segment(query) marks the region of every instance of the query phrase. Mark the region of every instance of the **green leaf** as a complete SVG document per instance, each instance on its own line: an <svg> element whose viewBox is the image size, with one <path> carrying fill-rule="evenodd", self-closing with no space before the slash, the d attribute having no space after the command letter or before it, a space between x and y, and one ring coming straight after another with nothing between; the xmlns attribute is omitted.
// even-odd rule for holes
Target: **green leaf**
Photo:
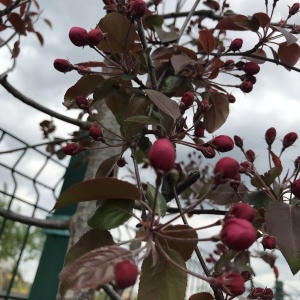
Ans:
<svg viewBox="0 0 300 300"><path fill-rule="evenodd" d="M155 213L163 217L165 216L167 209L167 204L165 199L161 193L159 192L158 191L156 207ZM155 187L148 182L147 183L147 188L146 197L149 203L149 207L153 207L154 203L155 191Z"/></svg>
<svg viewBox="0 0 300 300"><path fill-rule="evenodd" d="M110 157L103 161L98 168L96 172L95 178L107 177L110 175L114 168L117 162L121 156L121 154L117 154L117 155Z"/></svg>
<svg viewBox="0 0 300 300"><path fill-rule="evenodd" d="M115 244L115 243L110 232L106 230L96 229L91 229L82 235L78 241L70 248L65 258L64 265L64 267L68 266L71 263L77 258L89 251L96 249L101 247L108 246Z"/></svg>
<svg viewBox="0 0 300 300"><path fill-rule="evenodd" d="M139 191L136 186L125 181L119 180L115 178L110 178L104 177L102 178L94 179L85 181L74 185L69 188L62 193L59 197L53 209L57 209L72 204L82 202L95 200L118 199L139 200L141 196Z"/></svg>
<svg viewBox="0 0 300 300"><path fill-rule="evenodd" d="M229 114L229 102L228 98L225 94L221 93L212 93L210 98L209 99L209 103L212 105L204 115L204 126L206 130L210 133L212 133L221 127L225 122Z"/></svg>
<svg viewBox="0 0 300 300"><path fill-rule="evenodd" d="M156 15L149 15L145 17L145 24L150 30L155 31L155 30L154 26L161 27L162 27L164 20L162 16Z"/></svg>
<svg viewBox="0 0 300 300"><path fill-rule="evenodd" d="M178 76L167 76L163 81L160 90L163 93L171 96L176 95L181 95L185 92L189 91L193 91L194 87L193 89L192 81L190 78L186 78Z"/></svg>
<svg viewBox="0 0 300 300"><path fill-rule="evenodd" d="M279 168L275 167L273 167L267 172L266 172L262 175L260 175L261 179L259 179L256 175L251 178L251 184L255 187L260 187L261 185L261 180L268 186L270 186L281 173L281 171Z"/></svg>
<svg viewBox="0 0 300 300"><path fill-rule="evenodd" d="M217 273L221 273L223 269L227 267L231 261L233 259L234 259L237 254L237 252L233 250L229 249L228 251L221 255L221 256L218 261L217 261L215 265L214 270Z"/></svg>
<svg viewBox="0 0 300 300"><path fill-rule="evenodd" d="M195 229L193 231L191 226L185 225L169 225L166 229L159 232L165 236L158 236L158 240L161 245L171 249L179 253L186 262L189 258L190 259L198 243L197 238L198 240L198 235ZM192 238L194 240L188 240ZM184 230L188 229L188 231Z"/></svg>
<svg viewBox="0 0 300 300"><path fill-rule="evenodd" d="M179 107L176 101L173 100L166 96L162 93L154 90L146 89L145 90L146 93L150 99L158 108L169 116L171 116L174 120L178 119L181 115Z"/></svg>
<svg viewBox="0 0 300 300"><path fill-rule="evenodd" d="M103 40L98 47L102 51L107 52L122 53L126 53L133 48L136 35L134 28L128 19L119 13L115 12L111 12L113 13L106 14L106 16L100 20L98 26L106 35L106 39Z"/></svg>
<svg viewBox="0 0 300 300"><path fill-rule="evenodd" d="M287 261L291 270L294 275L300 270L300 207L292 206L288 204L281 202L275 202L268 206L265 215L266 225L269 234L276 237L276 242L279 249Z"/></svg>
<svg viewBox="0 0 300 300"><path fill-rule="evenodd" d="M181 270L168 261L166 259L163 255L157 252L157 260L153 262L151 252L145 260L142 265L142 269L138 294L138 300L153 300L155 294L155 300L184 299L187 283L187 273ZM168 254L170 258L182 267L185 268L185 263L182 257L175 251L169 249Z"/></svg>
<svg viewBox="0 0 300 300"><path fill-rule="evenodd" d="M252 205L255 209L266 208L271 204L271 200L267 194L263 191L255 191L249 193L244 196L244 201L249 204Z"/></svg>
<svg viewBox="0 0 300 300"><path fill-rule="evenodd" d="M108 200L98 201L98 205L96 210L92 217L88 221L88 225L93 228L102 229L112 229L117 227L123 224L133 216L131 214L134 207L134 201L130 200L122 199L114 199Z"/></svg>

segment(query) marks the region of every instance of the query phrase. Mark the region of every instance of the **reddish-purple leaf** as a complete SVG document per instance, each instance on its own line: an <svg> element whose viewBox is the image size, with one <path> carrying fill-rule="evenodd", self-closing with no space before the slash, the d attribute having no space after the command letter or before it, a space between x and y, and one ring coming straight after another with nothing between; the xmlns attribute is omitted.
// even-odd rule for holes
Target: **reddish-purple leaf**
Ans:
<svg viewBox="0 0 300 300"><path fill-rule="evenodd" d="M225 94L221 93L212 93L210 99L209 97L209 102L211 106L208 111L204 114L204 126L206 130L210 133L212 133L222 126L225 122L229 114L229 103L228 98Z"/></svg>
<svg viewBox="0 0 300 300"><path fill-rule="evenodd" d="M43 18L44 22L52 29L52 24L50 20L46 18Z"/></svg>
<svg viewBox="0 0 300 300"><path fill-rule="evenodd" d="M270 18L267 14L260 12L258 13L256 13L252 16L255 17L258 19L260 26L260 27L264 28L269 24L270 24L271 19Z"/></svg>
<svg viewBox="0 0 300 300"><path fill-rule="evenodd" d="M93 250L81 256L75 260L65 269L59 274L60 284L60 293L62 297L68 290L77 290L89 288L98 288L110 282L114 277L114 265L122 259L131 260L133 261L131 252L118 246L108 246Z"/></svg>
<svg viewBox="0 0 300 300"><path fill-rule="evenodd" d="M280 202L275 202L267 207L265 215L266 225L269 234L276 237L276 242L278 247L287 261L294 276L300 269L300 207L292 206L286 203Z"/></svg>
<svg viewBox="0 0 300 300"><path fill-rule="evenodd" d="M300 47L298 44L294 43L288 46L287 43L288 42L286 42L279 44L278 53L278 54L280 61L288 66L294 66L298 61L300 57Z"/></svg>
<svg viewBox="0 0 300 300"><path fill-rule="evenodd" d="M40 33L36 31L35 33L42 47L44 44L44 40L42 34L40 34Z"/></svg>
<svg viewBox="0 0 300 300"><path fill-rule="evenodd" d="M241 27L251 31L256 32L259 30L260 24L259 20L255 17L252 17L251 19L248 17L246 17L239 20L235 21L235 25L236 24Z"/></svg>
<svg viewBox="0 0 300 300"><path fill-rule="evenodd" d="M11 0L0 0L0 3L7 7L8 6L12 5L13 1Z"/></svg>
<svg viewBox="0 0 300 300"><path fill-rule="evenodd" d="M14 45L12 52L12 58L14 58L18 57L18 56L20 52L20 42L19 40L15 42Z"/></svg>
<svg viewBox="0 0 300 300"><path fill-rule="evenodd" d="M270 152L272 157L272 161L273 161L275 167L276 167L280 170L280 174L281 173L283 169L282 164L280 159L276 154L271 151Z"/></svg>
<svg viewBox="0 0 300 300"><path fill-rule="evenodd" d="M80 67L82 66L83 67L107 67L107 64L103 62L97 61L88 61L86 62L81 62L77 64L74 65L78 65L76 66Z"/></svg>
<svg viewBox="0 0 300 300"><path fill-rule="evenodd" d="M203 48L206 52L208 54L209 54L214 50L215 46L215 39L213 35L210 30L204 29L206 30L201 30L199 34L199 39L201 44Z"/></svg>
<svg viewBox="0 0 300 300"><path fill-rule="evenodd" d="M174 74L176 75L185 71L185 69L189 68L189 66L192 66L199 63L196 60L192 59L186 55L184 54L180 54L178 55L173 55L170 60L173 68L174 70Z"/></svg>
<svg viewBox="0 0 300 300"><path fill-rule="evenodd" d="M26 1L22 1L22 4L20 6L20 16L22 17L24 15L27 5L27 1L25 2Z"/></svg>
<svg viewBox="0 0 300 300"><path fill-rule="evenodd" d="M262 64L266 62L263 58L266 58L267 56L264 50L262 49L257 49L256 51L251 54L262 57L262 59L255 58L251 57L243 57L246 59L250 61L255 62L258 64Z"/></svg>
<svg viewBox="0 0 300 300"><path fill-rule="evenodd" d="M17 13L12 12L12 13L9 14L8 17L9 22L11 23L15 30L19 35L26 35L26 30L25 23L22 19L20 15Z"/></svg>
<svg viewBox="0 0 300 300"><path fill-rule="evenodd" d="M78 183L72 186L63 192L59 197L53 209L57 209L71 204L82 202L96 200L117 199L140 200L141 195L137 187L132 184L131 183L113 178L102 177L102 178L93 179Z"/></svg>
<svg viewBox="0 0 300 300"><path fill-rule="evenodd" d="M114 168L117 162L121 156L121 154L117 154L117 155L110 157L103 161L98 168L96 172L95 178L107 177L110 175Z"/></svg>
<svg viewBox="0 0 300 300"><path fill-rule="evenodd" d="M150 99L157 107L175 120L181 116L180 110L178 104L173 100L166 96L162 93L154 90L146 89L145 91L146 93Z"/></svg>
<svg viewBox="0 0 300 300"><path fill-rule="evenodd" d="M64 104L67 108L71 108L74 104L73 101L77 96L81 96L86 97L90 95L100 83L104 80L102 76L98 75L83 75L73 86L69 88L65 94L64 99L63 106Z"/></svg>
<svg viewBox="0 0 300 300"><path fill-rule="evenodd" d="M236 24L236 22L241 21L247 19L247 17L243 15L234 15L223 18L222 20L220 20L216 27L216 29L223 30L228 30L243 31L247 30L247 29Z"/></svg>
<svg viewBox="0 0 300 300"><path fill-rule="evenodd" d="M115 243L110 232L106 230L98 229L91 229L82 235L78 241L69 249L64 262L64 267L65 267L70 264L76 259L82 255L90 251L106 246L110 246L115 244Z"/></svg>

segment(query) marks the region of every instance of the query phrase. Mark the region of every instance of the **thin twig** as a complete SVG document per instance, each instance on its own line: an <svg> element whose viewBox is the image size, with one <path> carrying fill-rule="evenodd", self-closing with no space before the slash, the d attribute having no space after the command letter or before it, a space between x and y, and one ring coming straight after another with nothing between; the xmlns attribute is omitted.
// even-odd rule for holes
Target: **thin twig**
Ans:
<svg viewBox="0 0 300 300"><path fill-rule="evenodd" d="M20 223L28 225L33 226L50 229L69 229L70 220L47 220L39 219L31 217L24 216L2 208L0 208L0 216L1 216L6 219L19 222Z"/></svg>
<svg viewBox="0 0 300 300"><path fill-rule="evenodd" d="M105 285L101 287L105 292L108 296L110 296L112 300L122 300L122 298L111 286L107 284L108 285Z"/></svg>
<svg viewBox="0 0 300 300"><path fill-rule="evenodd" d="M71 118L52 110L45 107L45 106L41 105L30 98L26 96L16 89L7 81L7 77L5 76L6 77L0 79L0 84L11 94L16 98L20 100L24 103L48 115L61 120L68 123L78 126L82 129L89 129L92 124L93 126L93 123L81 121L81 120Z"/></svg>

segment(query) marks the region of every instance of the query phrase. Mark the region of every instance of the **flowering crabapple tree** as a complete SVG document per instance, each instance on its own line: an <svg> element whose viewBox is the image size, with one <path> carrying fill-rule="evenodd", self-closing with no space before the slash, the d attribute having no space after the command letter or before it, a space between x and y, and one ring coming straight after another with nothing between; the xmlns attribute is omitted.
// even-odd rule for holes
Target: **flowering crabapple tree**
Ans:
<svg viewBox="0 0 300 300"><path fill-rule="evenodd" d="M65 94L64 105L68 108L80 108L94 124L88 130L93 143L70 143L63 147L63 152L70 156L88 150L121 147L120 153L100 162L95 178L72 186L59 197L54 210L75 203L97 200L97 206L87 222L90 228L70 249L60 276L60 294L63 298L70 290L97 289L107 285L119 292L135 283L139 276L138 299L153 299L153 295L159 299L185 299L188 274L208 283L212 289L211 293L200 292L190 296L191 300L206 298L231 299L244 293L248 281L251 289L248 299L273 299L273 291L269 288L254 287L251 277L255 275L249 260L254 256L268 260L277 277L279 272L271 258L272 252L252 253L249 247L256 242L261 242L265 250L280 249L294 275L300 270L299 209L297 205L300 196L299 157L295 161L295 170L281 178L283 167L280 159L284 151L296 141L298 133L290 132L283 139L281 153L273 153L272 146L276 138L276 130L273 126L265 132L270 167L263 175L258 172L255 165L255 154L253 150L244 150L244 140L237 135L232 138L225 135L206 137L221 127L229 116L229 106L234 104L236 96L227 90L236 88L250 94L256 84L256 76L264 62L274 63L299 72L295 65L298 61L300 52L295 35L300 32L300 27L288 22L299 10L300 3L291 3L281 21L273 22L272 17L278 1L265 2L265 11L246 16L231 11L229 1L204 1L207 10L195 10L201 1L196 1L178 30L175 19L180 15L182 1L178 1L177 10L168 15L160 12L164 1L146 2L142 0L117 1L103 0L107 13L91 31L75 26L69 30L69 39L76 47L91 48L99 54L100 61L88 61L75 64L61 57L54 61L55 70L65 73L76 71L82 76ZM229 155L218 160L210 174L204 174L204 169L190 168L194 163L191 153L189 168L176 161L177 144L198 152L207 161L220 153L229 152L236 146L244 153L245 160L240 162ZM226 204L228 209L224 217L203 227L194 228L189 223L188 216L196 214L200 206ZM115 243L109 230L121 226L131 219L136 220L136 238ZM133 162L136 185L113 177L114 166L123 167L127 164L123 154L129 150ZM100 101L112 112L120 130L116 133L104 123L94 110ZM228 31L243 32L244 37L251 32L257 35L258 41L249 49L244 49L242 37L227 39ZM140 178L141 167L155 169L155 184L143 184ZM215 255L204 258L198 245L206 241L215 242ZM194 252L204 272L198 274L187 268L186 264ZM208 238L198 238L201 230L218 226L219 233ZM168 205L171 200L176 203L175 214L170 215ZM252 189L247 188L242 178L249 177ZM183 225L173 225L176 220L181 220ZM220 75L226 75L229 79L220 80ZM185 201L181 195L189 193ZM173 19L174 23L168 24L168 18ZM215 21L206 23L207 18Z"/></svg>
<svg viewBox="0 0 300 300"><path fill-rule="evenodd" d="M259 85L255 77L261 70L262 63L273 63L298 72L296 66L300 52L295 35L300 32L300 27L289 22L299 10L300 3L291 3L281 21L272 20L278 0L262 2L262 11L246 17L231 10L229 1L197 0L187 13L181 11L182 1L177 2L176 12L166 14L161 11L165 1L121 0L104 0L106 14L92 31L75 26L70 29L69 38L75 47L97 51L100 60L75 63L61 57L54 61L54 68L63 74L76 70L81 77L65 94L64 105L70 109L76 108L93 123L89 128L90 140L64 145L63 152L67 155L76 155L84 151L101 151L105 149L121 149L117 154L99 162L95 178L72 186L59 197L54 209L77 203L97 200L97 206L87 222L90 228L69 250L61 273L59 295L63 299L72 291L106 288L113 292L116 300L122 290L133 285L139 277L138 299L181 299L185 298L188 274L208 283L212 289L210 293L199 292L190 296L190 300L204 299L231 299L244 293L248 284L252 290L246 295L251 299L273 299L273 291L269 288L255 287L251 278L255 273L249 260L255 256L268 261L277 277L278 272L269 250L280 249L294 275L300 270L299 210L298 205L300 196L299 157L295 159L295 168L292 174L285 174L280 158L297 139L297 133L291 131L283 139L281 152L276 154L271 148L277 136L274 126L265 132L270 167L262 175L256 168L254 150L244 150L244 141L239 136L213 135L226 121L229 115L229 106L235 104L234 88L250 94L255 85ZM197 151L206 162L223 152L230 152L235 146L243 152L245 159L242 163L229 155L218 160L211 173L198 167L191 153L189 165L181 165L175 158L179 144L190 150ZM187 217L197 214L204 205L227 205L227 212L219 220L201 227L192 227ZM114 166L122 167L126 166L125 153L130 151L136 184L113 178ZM136 238L115 242L110 231L132 220L136 221ZM101 120L101 114L95 111L99 103L112 112L119 129L114 131ZM153 168L156 176L154 185L142 182L140 175L141 168ZM216 250L209 257L205 257L198 246L206 241L214 242ZM257 42L248 50L243 45L243 38L251 33L257 34ZM203 271L198 273L188 269L186 262L194 255ZM198 238L201 230L217 227L219 233L207 238ZM254 253L248 248L260 241L267 252ZM178 30L176 20L183 15L185 20ZM173 214L167 204L171 201L177 206ZM230 31L238 34L232 41L227 37ZM250 177L250 189L242 182ZM183 224L175 225L179 219ZM196 10L199 4L202 10Z"/></svg>

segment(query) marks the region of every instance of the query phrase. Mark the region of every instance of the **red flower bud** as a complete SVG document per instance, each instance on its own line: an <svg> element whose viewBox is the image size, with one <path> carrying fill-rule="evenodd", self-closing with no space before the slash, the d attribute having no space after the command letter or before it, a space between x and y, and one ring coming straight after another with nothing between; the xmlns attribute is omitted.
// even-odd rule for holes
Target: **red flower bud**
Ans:
<svg viewBox="0 0 300 300"><path fill-rule="evenodd" d="M208 146L200 146L199 149L205 158L214 158L216 154L216 152L212 147Z"/></svg>
<svg viewBox="0 0 300 300"><path fill-rule="evenodd" d="M268 236L263 236L263 238L261 242L261 245L262 243L264 249L267 249L272 250L276 248L276 238L273 236L266 235Z"/></svg>
<svg viewBox="0 0 300 300"><path fill-rule="evenodd" d="M236 135L234 135L234 141L236 146L240 148L243 148L243 139L240 137Z"/></svg>
<svg viewBox="0 0 300 300"><path fill-rule="evenodd" d="M295 3L290 7L289 5L289 17L290 17L298 12L300 8L300 3Z"/></svg>
<svg viewBox="0 0 300 300"><path fill-rule="evenodd" d="M202 138L200 137L204 137L204 135L205 129L204 124L203 122L199 122L196 126L194 131L194 135L197 137Z"/></svg>
<svg viewBox="0 0 300 300"><path fill-rule="evenodd" d="M226 61L225 62L223 66L224 69L229 70L230 70L234 68L234 61L230 59Z"/></svg>
<svg viewBox="0 0 300 300"><path fill-rule="evenodd" d="M214 279L214 282L215 286L231 296L238 296L244 293L245 290L244 279L240 274L232 272L226 272Z"/></svg>
<svg viewBox="0 0 300 300"><path fill-rule="evenodd" d="M209 109L210 105L208 101L206 100L202 100L200 103L200 107L201 111L203 114Z"/></svg>
<svg viewBox="0 0 300 300"><path fill-rule="evenodd" d="M240 170L238 170L242 173L253 173L254 171L253 165L252 163L248 161L243 161L245 162L240 163Z"/></svg>
<svg viewBox="0 0 300 300"><path fill-rule="evenodd" d="M162 171L166 173L173 169L176 157L176 152L173 144L167 139L165 137L154 142L149 151L149 159L150 163L155 170L158 171L158 170Z"/></svg>
<svg viewBox="0 0 300 300"><path fill-rule="evenodd" d="M237 38L233 40L230 45L229 48L230 51L235 51L233 52L240 50L243 44L243 40L241 38Z"/></svg>
<svg viewBox="0 0 300 300"><path fill-rule="evenodd" d="M139 273L137 266L132 262L128 260L123 260L123 261L116 263L114 267L115 275L115 279L116 283L119 288L124 289L131 286L135 284L137 278Z"/></svg>
<svg viewBox="0 0 300 300"><path fill-rule="evenodd" d="M247 298L254 299L258 299L259 296L260 298L264 290L263 288L254 288L251 292L247 297Z"/></svg>
<svg viewBox="0 0 300 300"><path fill-rule="evenodd" d="M127 10L135 17L142 17L146 14L147 10L147 5L145 1L143 0L130 0L130 1L127 6Z"/></svg>
<svg viewBox="0 0 300 300"><path fill-rule="evenodd" d="M87 99L85 97L81 96L77 96L75 99L76 105L80 108L86 110L90 109L89 108L89 103Z"/></svg>
<svg viewBox="0 0 300 300"><path fill-rule="evenodd" d="M249 248L256 240L257 234L256 236L256 231L250 222L244 219L232 218L225 222L221 231L220 236L221 240L227 247L236 251L241 251Z"/></svg>
<svg viewBox="0 0 300 300"><path fill-rule="evenodd" d="M251 75L244 74L246 75L241 75L240 78L242 81L249 81L254 85L256 82L257 81L255 76Z"/></svg>
<svg viewBox="0 0 300 300"><path fill-rule="evenodd" d="M55 59L54 64L53 62L54 67L57 71L65 73L73 70L74 68L74 67L68 60L62 59Z"/></svg>
<svg viewBox="0 0 300 300"><path fill-rule="evenodd" d="M225 158L221 158L216 164L214 169L215 181L217 183L219 183L225 180L232 179L236 176L235 175L239 172L239 165L237 161L229 157L223 157Z"/></svg>
<svg viewBox="0 0 300 300"><path fill-rule="evenodd" d="M295 180L292 184L291 182L291 191L294 195L295 197L300 198L300 179Z"/></svg>
<svg viewBox="0 0 300 300"><path fill-rule="evenodd" d="M268 129L265 134L265 138L266 142L268 145L269 146L271 146L273 143L276 137L276 129L273 127L272 127Z"/></svg>
<svg viewBox="0 0 300 300"><path fill-rule="evenodd" d="M295 168L296 170L299 166L300 162L300 156L298 156L294 162Z"/></svg>
<svg viewBox="0 0 300 300"><path fill-rule="evenodd" d="M250 272L248 271L242 271L241 274L242 278L243 277L245 282L250 280L252 277Z"/></svg>
<svg viewBox="0 0 300 300"><path fill-rule="evenodd" d="M243 69L247 75L254 75L258 73L259 73L260 69L259 65L257 63L253 62L248 62L244 65Z"/></svg>
<svg viewBox="0 0 300 300"><path fill-rule="evenodd" d="M104 35L102 31L99 29L93 29L89 31L87 37L88 43L92 46L96 46L104 39Z"/></svg>
<svg viewBox="0 0 300 300"><path fill-rule="evenodd" d="M229 103L235 103L236 99L234 95L230 94L228 96Z"/></svg>
<svg viewBox="0 0 300 300"><path fill-rule="evenodd" d="M298 137L297 133L293 132L291 132L285 135L282 144L283 142L283 148L285 148L289 147L294 144L294 143L297 139Z"/></svg>
<svg viewBox="0 0 300 300"><path fill-rule="evenodd" d="M181 100L182 103L184 103L185 107L189 107L193 104L194 100L194 93L192 92L185 92L182 97Z"/></svg>
<svg viewBox="0 0 300 300"><path fill-rule="evenodd" d="M234 147L234 143L232 139L228 136L224 135L220 135L216 137L210 142L209 143L213 148L220 152L227 152L233 149Z"/></svg>
<svg viewBox="0 0 300 300"><path fill-rule="evenodd" d="M96 125L92 125L89 130L89 135L93 140L98 141L103 141L103 133L101 128Z"/></svg>
<svg viewBox="0 0 300 300"><path fill-rule="evenodd" d="M234 217L240 219L244 219L250 222L251 224L254 220L255 216L255 211L249 204L245 203L238 203L233 205L226 215L226 217Z"/></svg>
<svg viewBox="0 0 300 300"><path fill-rule="evenodd" d="M79 27L72 27L69 32L69 37L71 41L74 45L79 47L84 46L86 46L88 43L88 38L87 40L88 35L87 31L83 28Z"/></svg>
<svg viewBox="0 0 300 300"><path fill-rule="evenodd" d="M240 184L241 180L241 176L238 172L230 182L230 186L235 190L237 190Z"/></svg>
<svg viewBox="0 0 300 300"><path fill-rule="evenodd" d="M247 150L245 154L246 154L246 158L252 163L254 162L255 158L256 158L255 153L253 150L249 149L250 150Z"/></svg>
<svg viewBox="0 0 300 300"><path fill-rule="evenodd" d="M274 296L273 291L269 288L265 288L262 294L261 293L261 298L264 300L270 300L274 298Z"/></svg>
<svg viewBox="0 0 300 300"><path fill-rule="evenodd" d="M64 147L62 148L64 153L67 155L69 155L73 156L79 153L84 150L84 148L76 143L70 143L68 144Z"/></svg>
<svg viewBox="0 0 300 300"><path fill-rule="evenodd" d="M239 86L241 90L245 93L249 93L251 92L253 88L253 84L249 81L245 81L241 83L240 86Z"/></svg>

